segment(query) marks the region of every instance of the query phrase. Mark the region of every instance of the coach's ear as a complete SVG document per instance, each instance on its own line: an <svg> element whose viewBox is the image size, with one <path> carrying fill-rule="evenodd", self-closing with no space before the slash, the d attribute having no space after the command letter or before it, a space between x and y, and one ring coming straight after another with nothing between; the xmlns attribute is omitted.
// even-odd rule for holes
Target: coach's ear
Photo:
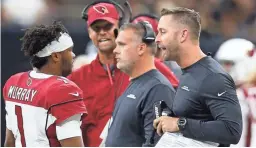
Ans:
<svg viewBox="0 0 256 148"><path fill-rule="evenodd" d="M56 63L60 61L61 61L61 53L59 52L55 53L52 53L51 55L51 59L52 59L54 63Z"/></svg>
<svg viewBox="0 0 256 148"><path fill-rule="evenodd" d="M180 34L180 40L179 38L180 42L181 43L182 43L186 41L188 37L189 33L188 34L188 29L183 29Z"/></svg>
<svg viewBox="0 0 256 148"><path fill-rule="evenodd" d="M137 49L137 52L139 56L142 56L146 51L147 45L144 43L143 43L139 45Z"/></svg>

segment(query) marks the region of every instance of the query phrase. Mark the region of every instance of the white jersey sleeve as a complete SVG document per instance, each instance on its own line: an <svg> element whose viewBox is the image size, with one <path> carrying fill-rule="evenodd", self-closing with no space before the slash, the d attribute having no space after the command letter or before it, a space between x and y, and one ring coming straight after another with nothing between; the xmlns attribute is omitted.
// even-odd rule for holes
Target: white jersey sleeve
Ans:
<svg viewBox="0 0 256 148"><path fill-rule="evenodd" d="M63 122L60 125L56 126L56 133L58 140L61 140L69 138L81 136L81 131L80 126L81 120L80 122L81 118L81 114L77 114L67 119Z"/></svg>

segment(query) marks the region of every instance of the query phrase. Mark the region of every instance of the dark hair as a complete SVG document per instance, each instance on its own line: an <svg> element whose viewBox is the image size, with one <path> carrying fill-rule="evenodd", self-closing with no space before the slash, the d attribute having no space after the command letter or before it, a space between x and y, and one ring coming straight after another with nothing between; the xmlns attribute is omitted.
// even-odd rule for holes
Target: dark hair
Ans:
<svg viewBox="0 0 256 148"><path fill-rule="evenodd" d="M120 31L128 29L132 29L136 35L137 34L141 39L141 43L142 42L144 41L142 40L146 32L145 31L144 27L139 23L133 24L135 23L128 23L123 25L122 25L120 29ZM156 53L157 47L155 42L154 41L152 42L144 42L149 48L150 46L152 53L151 51L152 55L155 55Z"/></svg>
<svg viewBox="0 0 256 148"><path fill-rule="evenodd" d="M198 40L200 36L201 28L201 21L199 13L191 9L186 8L182 7L174 7L176 8L169 9L163 8L161 12L161 16L170 15L172 15L173 16L175 21L182 24L186 25L191 29L192 35L192 39L194 39Z"/></svg>
<svg viewBox="0 0 256 148"><path fill-rule="evenodd" d="M23 51L26 56L29 56L31 61L30 61L32 66L37 68L39 69L47 63L49 55L48 57L37 57L36 54L53 41L58 39L60 36L61 35L60 32L64 33L68 33L67 29L64 26L61 22L54 21L52 25L47 26L45 25L41 25L26 29L25 32L24 36L21 38L22 42L22 46L21 50Z"/></svg>

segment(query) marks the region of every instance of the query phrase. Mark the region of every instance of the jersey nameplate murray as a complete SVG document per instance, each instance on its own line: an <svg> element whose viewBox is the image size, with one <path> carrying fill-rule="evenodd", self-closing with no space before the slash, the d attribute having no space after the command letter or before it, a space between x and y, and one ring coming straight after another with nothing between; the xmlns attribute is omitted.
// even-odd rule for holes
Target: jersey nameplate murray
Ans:
<svg viewBox="0 0 256 148"><path fill-rule="evenodd" d="M37 91L38 90L31 89L27 89L19 87L14 86L10 86L9 90L8 91L8 97L14 99L25 101L29 101L32 102L35 95L36 95Z"/></svg>

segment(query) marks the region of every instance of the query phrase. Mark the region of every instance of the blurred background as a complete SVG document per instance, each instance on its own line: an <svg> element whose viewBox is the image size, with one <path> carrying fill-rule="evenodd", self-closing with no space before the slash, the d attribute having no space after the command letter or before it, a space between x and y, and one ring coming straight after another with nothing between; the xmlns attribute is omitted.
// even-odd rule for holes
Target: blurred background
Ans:
<svg viewBox="0 0 256 148"><path fill-rule="evenodd" d="M2 81L1 86L2 88L8 78L15 73L31 69L28 58L24 57L21 51L21 43L19 39L23 36L24 32L21 30L37 24L51 24L55 20L61 21L69 31L74 41L74 53L78 56L75 67L76 68L83 64L89 63L96 56L97 51L90 41L87 32L86 23L81 18L81 12L86 4L90 3L93 0L1 0L1 53L2 67L1 71ZM233 38L241 38L246 39L255 44L256 42L256 0L129 0L132 8L133 16L134 16L140 13L147 13L159 15L162 8L170 8L180 6L193 9L199 12L201 16L202 30L200 41L201 49L206 53L211 52L213 57L215 57L216 53L222 44L226 41ZM3 146L5 132L4 109L4 104L2 100L1 112L2 110L1 131L1 145ZM125 1L123 0L115 0L121 4ZM82 58L86 56L86 60Z"/></svg>

